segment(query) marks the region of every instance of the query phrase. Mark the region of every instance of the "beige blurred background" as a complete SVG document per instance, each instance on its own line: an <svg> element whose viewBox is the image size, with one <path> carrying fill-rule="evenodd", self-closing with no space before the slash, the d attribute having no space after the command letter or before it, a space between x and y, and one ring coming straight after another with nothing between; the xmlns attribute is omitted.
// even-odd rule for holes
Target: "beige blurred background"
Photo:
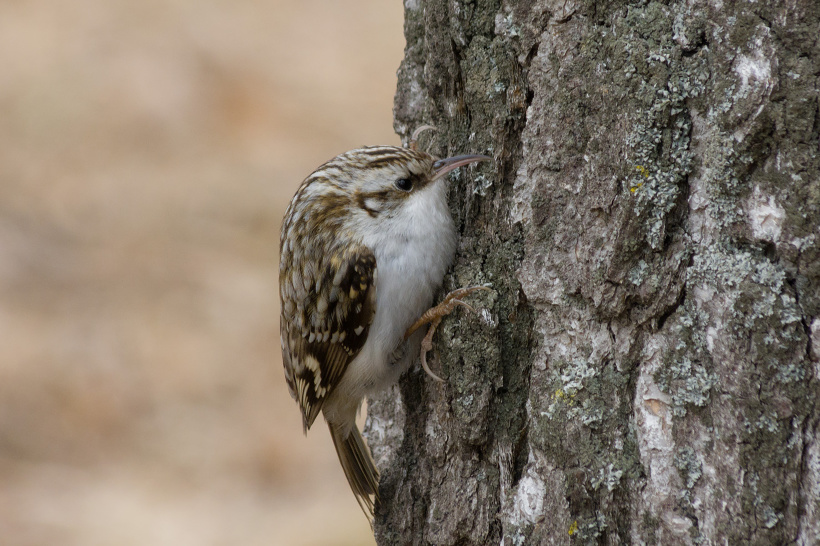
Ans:
<svg viewBox="0 0 820 546"><path fill-rule="evenodd" d="M71 2L9 1L0 3L0 545L372 545L370 528L349 491L322 422L304 439L299 412L284 384L278 338L278 229L289 197L308 172L337 153L364 144L399 143L392 130L391 106L404 43L400 0L238 0L75 0Z"/></svg>

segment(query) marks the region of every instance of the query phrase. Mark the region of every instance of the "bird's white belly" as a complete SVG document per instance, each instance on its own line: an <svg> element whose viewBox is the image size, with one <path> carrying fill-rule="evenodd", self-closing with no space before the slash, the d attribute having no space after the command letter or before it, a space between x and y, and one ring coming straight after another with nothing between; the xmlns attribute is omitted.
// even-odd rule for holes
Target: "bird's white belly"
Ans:
<svg viewBox="0 0 820 546"><path fill-rule="evenodd" d="M451 263L456 249L456 232L447 206L443 188L433 187L424 192L420 199L402 209L402 215L383 225L383 229L369 232L363 239L363 243L374 251L376 259L376 313L370 326L367 339L359 354L350 364L331 398L325 406L325 411L335 411L335 400L359 400L370 393L380 391L396 381L418 355L419 345L425 329L419 331L405 344L404 333L432 304L434 293Z"/></svg>

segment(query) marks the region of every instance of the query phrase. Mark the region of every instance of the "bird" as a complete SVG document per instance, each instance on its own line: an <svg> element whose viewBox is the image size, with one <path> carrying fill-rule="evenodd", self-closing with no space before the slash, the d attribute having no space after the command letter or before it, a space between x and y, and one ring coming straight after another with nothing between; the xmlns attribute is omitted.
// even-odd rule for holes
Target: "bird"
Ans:
<svg viewBox="0 0 820 546"><path fill-rule="evenodd" d="M463 288L448 294L440 305L431 308L434 296L455 256L458 235L447 202L446 175L457 168L492 158L474 153L441 159L417 149L415 139L424 126L415 132L408 147L368 146L345 152L321 165L301 183L287 208L281 229L279 281L281 306L280 331L284 370L289 392L299 405L305 435L321 411L327 423L341 466L359 505L372 524L378 493L379 474L369 449L354 420L365 398L390 387L412 364L419 350L423 367L433 378L440 380L428 367L425 359L437 323L457 305L467 305L461 299L481 286ZM431 325L425 337L420 329L425 323Z"/></svg>

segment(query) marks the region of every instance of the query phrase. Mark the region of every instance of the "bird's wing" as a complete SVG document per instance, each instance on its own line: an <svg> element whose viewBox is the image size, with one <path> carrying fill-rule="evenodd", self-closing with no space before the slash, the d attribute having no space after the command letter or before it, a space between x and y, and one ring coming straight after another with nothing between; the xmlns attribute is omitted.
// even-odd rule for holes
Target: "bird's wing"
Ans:
<svg viewBox="0 0 820 546"><path fill-rule="evenodd" d="M282 346L286 377L290 392L301 408L305 431L311 426L328 396L338 384L348 366L364 345L376 310L375 299L376 260L371 250L365 246L355 245L328 256L316 257L318 267L305 277L304 272L294 272L312 285L293 292L299 295L293 305L282 305L281 328Z"/></svg>

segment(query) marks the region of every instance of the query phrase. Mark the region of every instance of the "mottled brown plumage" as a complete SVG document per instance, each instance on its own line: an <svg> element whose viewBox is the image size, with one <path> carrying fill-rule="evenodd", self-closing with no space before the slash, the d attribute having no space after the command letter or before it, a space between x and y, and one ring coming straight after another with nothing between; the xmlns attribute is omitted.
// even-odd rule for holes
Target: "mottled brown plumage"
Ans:
<svg viewBox="0 0 820 546"><path fill-rule="evenodd" d="M419 348L422 336L415 335L405 340L405 332L432 303L432 297L454 255L456 233L447 206L443 175L459 166L489 158L482 156L465 156L441 160L411 148L376 146L346 152L323 164L300 185L285 214L280 241L281 338L285 373L289 389L301 408L304 430L310 428L320 411L325 415L344 472L360 505L371 519L378 494L378 472L354 419L364 397L389 385L408 367Z"/></svg>

